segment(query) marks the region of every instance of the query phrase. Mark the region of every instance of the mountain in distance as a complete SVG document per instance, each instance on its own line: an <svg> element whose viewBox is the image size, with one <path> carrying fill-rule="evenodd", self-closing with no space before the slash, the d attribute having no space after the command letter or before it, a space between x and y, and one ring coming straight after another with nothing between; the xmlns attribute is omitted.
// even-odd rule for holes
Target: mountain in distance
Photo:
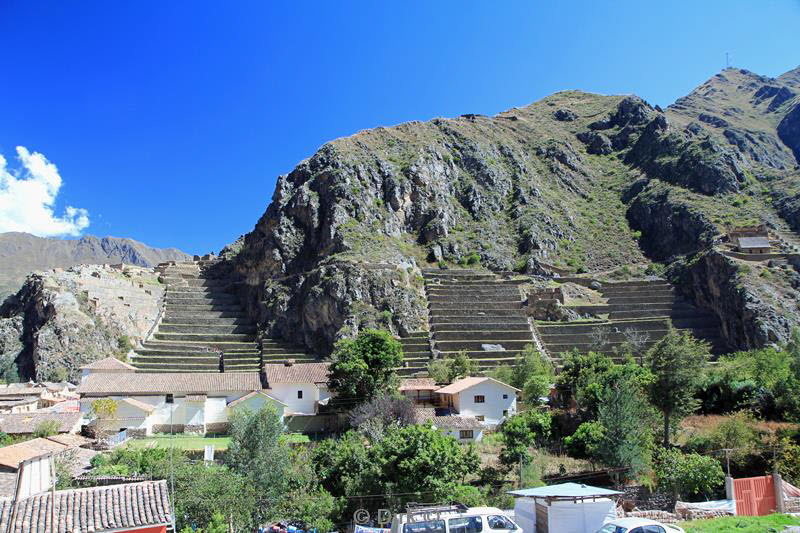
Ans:
<svg viewBox="0 0 800 533"><path fill-rule="evenodd" d="M154 248L129 238L85 236L79 239L42 238L27 233L15 232L0 233L0 301L18 290L29 272L59 268L66 268L80 264L106 264L123 263L146 267L151 267L163 261L191 259L191 256L175 248Z"/></svg>

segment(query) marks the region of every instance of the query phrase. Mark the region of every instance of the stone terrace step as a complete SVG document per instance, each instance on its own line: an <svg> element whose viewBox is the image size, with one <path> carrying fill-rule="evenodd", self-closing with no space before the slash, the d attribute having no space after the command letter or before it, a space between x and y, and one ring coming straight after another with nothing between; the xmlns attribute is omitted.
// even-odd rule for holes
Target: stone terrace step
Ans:
<svg viewBox="0 0 800 533"><path fill-rule="evenodd" d="M229 280L219 279L197 278L189 278L177 277L161 276L161 281L166 284L170 288L193 287L222 288L231 286L232 284Z"/></svg>
<svg viewBox="0 0 800 533"><path fill-rule="evenodd" d="M526 345L533 344L533 339L520 340L518 339L511 340L505 339L495 339L487 338L481 340L473 341L467 340L463 341L459 340L453 341L437 341L436 345L439 350L444 352L451 351L478 351L483 350L482 344L498 344L507 350L522 350Z"/></svg>
<svg viewBox="0 0 800 533"><path fill-rule="evenodd" d="M154 372L194 372L198 371L205 372L219 372L219 365L209 365L186 363L173 361L166 363L157 363L141 362L135 364L137 371Z"/></svg>
<svg viewBox="0 0 800 533"><path fill-rule="evenodd" d="M614 311L609 314L609 319L614 320L623 320L661 317L673 319L682 319L689 320L697 317L701 317L705 318L706 315L700 313L697 309L687 308L682 309L660 308L642 309Z"/></svg>
<svg viewBox="0 0 800 533"><path fill-rule="evenodd" d="M522 299L519 294L514 295L498 294L487 294L478 296L470 294L466 294L464 295L451 295L443 296L429 295L428 299L431 304L450 303L474 303L478 302L489 303L516 302L522 302Z"/></svg>
<svg viewBox="0 0 800 533"><path fill-rule="evenodd" d="M479 360L501 360L511 362L522 356L520 350L495 351L475 350L463 351L469 358ZM440 352L440 359L443 359L459 353L458 351L448 352Z"/></svg>
<svg viewBox="0 0 800 533"><path fill-rule="evenodd" d="M426 283L426 288L442 288L444 289L461 288L465 290L473 288L486 287L515 287L527 283L527 280L465 280L449 279L447 280L441 280L435 283Z"/></svg>
<svg viewBox="0 0 800 533"><path fill-rule="evenodd" d="M517 330L530 332L529 324L527 319L520 317L518 320L505 322L447 322L432 324L432 329L434 333L447 332L460 332L477 331L497 331L501 330L506 331Z"/></svg>
<svg viewBox="0 0 800 533"><path fill-rule="evenodd" d="M506 323L519 323L521 320L527 322L527 317L524 310L500 311L490 313L458 312L449 309L446 314L442 313L428 317L432 327L452 323L478 323L483 321L487 322Z"/></svg>
<svg viewBox="0 0 800 533"><path fill-rule="evenodd" d="M253 324L243 325L232 325L186 324L163 323L158 326L158 331L164 333L185 333L214 334L256 334L256 328Z"/></svg>
<svg viewBox="0 0 800 533"><path fill-rule="evenodd" d="M192 315L174 316L165 316L161 324L209 326L221 326L225 325L230 326L239 325L250 326L253 324L243 316L233 317L199 317Z"/></svg>
<svg viewBox="0 0 800 533"><path fill-rule="evenodd" d="M518 310L522 309L522 301L503 301L479 302L472 300L473 301L455 302L429 302L429 309L433 312L443 310L486 311L484 312L504 310Z"/></svg>
<svg viewBox="0 0 800 533"><path fill-rule="evenodd" d="M239 301L235 296L229 295L209 297L201 296L179 297L167 295L166 301L166 305L170 306L179 305L238 305Z"/></svg>
<svg viewBox="0 0 800 533"><path fill-rule="evenodd" d="M520 296L520 291L518 285L508 285L504 284L496 285L489 284L481 285L473 285L465 286L460 284L458 285L449 285L445 286L437 285L430 285L427 289L428 295L444 296L451 295L457 295L472 294L476 295L489 294L506 294Z"/></svg>
<svg viewBox="0 0 800 533"><path fill-rule="evenodd" d="M533 343L533 339L529 329L523 330L496 330L474 331L438 331L434 334L434 338L438 344L440 341L461 340L480 340L488 338L511 340L526 340Z"/></svg>
<svg viewBox="0 0 800 533"><path fill-rule="evenodd" d="M214 357L201 356L196 354L186 354L179 357L173 356L142 354L137 354L132 359L134 365L137 366L141 363L169 363L178 362L186 364L213 366L218 366L220 359L218 356Z"/></svg>
<svg viewBox="0 0 800 533"><path fill-rule="evenodd" d="M178 333L169 333L155 332L154 337L159 340L172 341L211 342L255 342L255 335L251 334L200 334Z"/></svg>
<svg viewBox="0 0 800 533"><path fill-rule="evenodd" d="M649 320L639 320L607 322L585 323L559 323L545 324L537 323L536 328L541 336L568 334L574 334L591 333L599 328L612 329L616 328L622 331L629 328L643 331L654 330L662 330L667 328L667 320L663 319L651 319Z"/></svg>
<svg viewBox="0 0 800 533"><path fill-rule="evenodd" d="M216 319L236 318L237 319L246 319L245 313L239 308L235 310L215 311L205 311L200 313L189 311L184 312L177 310L165 309L164 319L174 322L183 322L184 320L195 319L209 320Z"/></svg>

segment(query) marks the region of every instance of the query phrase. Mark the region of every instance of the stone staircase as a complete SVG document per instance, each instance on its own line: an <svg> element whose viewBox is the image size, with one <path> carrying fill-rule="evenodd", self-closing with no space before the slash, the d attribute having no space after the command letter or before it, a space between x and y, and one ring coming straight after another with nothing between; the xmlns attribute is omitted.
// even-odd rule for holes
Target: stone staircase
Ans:
<svg viewBox="0 0 800 533"><path fill-rule="evenodd" d="M526 281L509 279L497 274L465 269L431 269L423 271L428 302L430 330L433 347L440 358L463 351L477 362L479 370L484 371L502 364L513 364L520 352L525 346L534 342L519 286Z"/></svg>
<svg viewBox="0 0 800 533"><path fill-rule="evenodd" d="M253 372L261 369L263 359L267 362L282 362L289 358L305 360L310 357L301 350L270 340L259 341L255 324L249 320L232 289L230 278L216 268L217 261L191 261L159 264L162 280L166 285L163 317L154 334L137 349L131 363L141 372Z"/></svg>
<svg viewBox="0 0 800 533"><path fill-rule="evenodd" d="M398 375L404 377L427 376L427 367L433 356L430 345L429 334L427 331L413 332L407 337L397 338L401 343L403 348L404 360L402 367L395 369Z"/></svg>
<svg viewBox="0 0 800 533"><path fill-rule="evenodd" d="M593 351L614 355L627 343L633 340L639 344L639 353L643 353L665 335L670 323L679 330L689 330L695 337L710 342L713 354L724 353L726 347L721 337L717 318L709 312L699 309L683 299L669 282L662 280L638 280L624 282L602 283L598 290L606 303L594 305L565 306L582 314L591 314L595 319L576 322L536 322L536 329L545 348L556 362L560 361L563 353L575 349L582 353ZM579 281L560 277L559 281ZM580 284L586 284L592 280L582 279Z"/></svg>

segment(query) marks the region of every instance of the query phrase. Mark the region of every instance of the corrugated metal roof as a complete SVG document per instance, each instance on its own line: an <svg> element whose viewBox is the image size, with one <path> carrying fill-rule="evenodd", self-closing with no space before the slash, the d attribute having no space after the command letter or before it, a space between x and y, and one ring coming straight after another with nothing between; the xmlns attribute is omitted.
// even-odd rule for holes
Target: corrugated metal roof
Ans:
<svg viewBox="0 0 800 533"><path fill-rule="evenodd" d="M555 485L510 491L507 493L517 496L539 498L574 498L579 499L610 496L622 494L621 492L603 488L595 487L583 484L569 482Z"/></svg>
<svg viewBox="0 0 800 533"><path fill-rule="evenodd" d="M770 248L771 246L768 239L765 237L738 237L738 246L741 248Z"/></svg>

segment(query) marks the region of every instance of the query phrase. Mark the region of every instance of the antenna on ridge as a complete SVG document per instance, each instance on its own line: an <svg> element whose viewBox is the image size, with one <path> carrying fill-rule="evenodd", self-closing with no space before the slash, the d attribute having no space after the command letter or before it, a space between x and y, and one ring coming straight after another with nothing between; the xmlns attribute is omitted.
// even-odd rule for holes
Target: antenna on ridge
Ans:
<svg viewBox="0 0 800 533"><path fill-rule="evenodd" d="M730 68L730 63L729 52L725 52L726 68L726 69Z"/></svg>

